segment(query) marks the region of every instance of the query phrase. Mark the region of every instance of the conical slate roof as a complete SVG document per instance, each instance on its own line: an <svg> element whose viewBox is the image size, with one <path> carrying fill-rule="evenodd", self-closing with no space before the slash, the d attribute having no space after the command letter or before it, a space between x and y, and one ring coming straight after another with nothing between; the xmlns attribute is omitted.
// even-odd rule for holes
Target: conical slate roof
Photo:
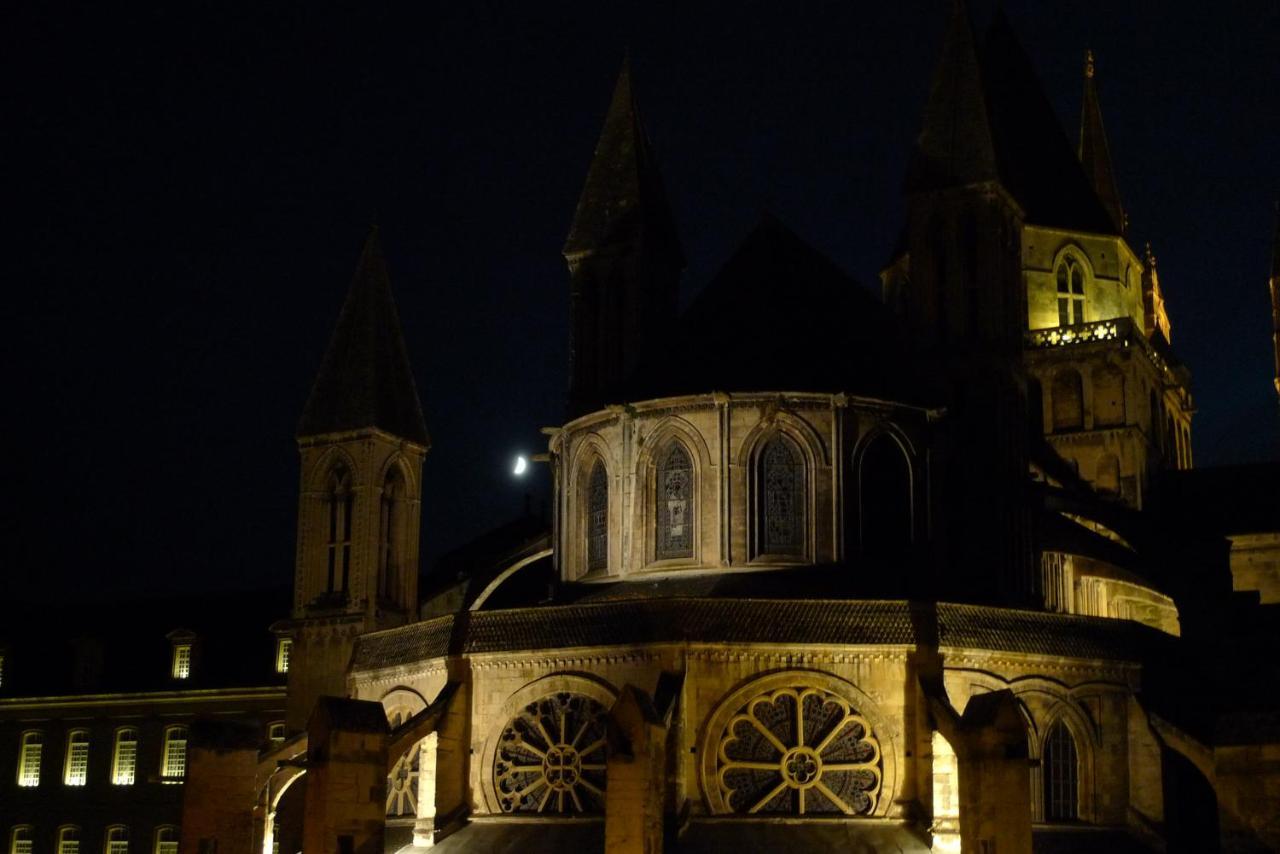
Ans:
<svg viewBox="0 0 1280 854"><path fill-rule="evenodd" d="M588 174L563 251L566 255L645 239L673 253L682 261L683 257L673 219L657 166L632 93L629 57L623 63Z"/></svg>
<svg viewBox="0 0 1280 854"><path fill-rule="evenodd" d="M1103 233L1120 233L1085 174L1037 78L1034 67L1018 41L1002 8L997 8L981 45L976 44L964 0L956 0L924 117L922 130L907 174L906 192L918 193L996 180L1015 198L1032 224Z"/></svg>
<svg viewBox="0 0 1280 854"><path fill-rule="evenodd" d="M298 425L298 437L375 427L425 447L430 443L405 344L376 227L366 241L348 293L320 369Z"/></svg>
<svg viewBox="0 0 1280 854"><path fill-rule="evenodd" d="M1094 58L1091 51L1086 53L1084 90L1083 94L1078 155L1082 166L1097 195L1118 229L1123 232L1125 226L1125 216L1113 170L1108 141L1104 127L1095 78Z"/></svg>

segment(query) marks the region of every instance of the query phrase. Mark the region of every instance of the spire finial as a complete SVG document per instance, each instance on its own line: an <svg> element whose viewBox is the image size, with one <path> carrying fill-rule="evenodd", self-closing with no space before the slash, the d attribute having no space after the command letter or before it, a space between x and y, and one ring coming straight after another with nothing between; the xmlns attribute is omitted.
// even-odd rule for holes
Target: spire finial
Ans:
<svg viewBox="0 0 1280 854"><path fill-rule="evenodd" d="M1093 79L1095 75L1095 61L1093 52L1091 49L1087 49L1085 53L1085 75L1086 79Z"/></svg>

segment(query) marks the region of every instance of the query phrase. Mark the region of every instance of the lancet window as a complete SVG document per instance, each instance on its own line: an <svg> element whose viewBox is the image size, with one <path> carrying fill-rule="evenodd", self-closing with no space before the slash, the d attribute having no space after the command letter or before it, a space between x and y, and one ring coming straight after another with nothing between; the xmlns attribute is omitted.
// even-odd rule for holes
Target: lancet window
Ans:
<svg viewBox="0 0 1280 854"><path fill-rule="evenodd" d="M1057 298L1059 325L1064 327L1084 323L1085 290L1084 285L1085 277L1083 267L1077 259L1069 255L1059 262L1056 271Z"/></svg>
<svg viewBox="0 0 1280 854"><path fill-rule="evenodd" d="M1069 821L1079 818L1078 799L1078 755L1073 736L1062 721L1057 721L1046 736L1042 758L1045 816L1047 821Z"/></svg>
<svg viewBox="0 0 1280 854"><path fill-rule="evenodd" d="M402 532L406 491L404 477L398 467L392 466L385 479L381 497L378 595L383 601L392 602L399 600L397 593L402 560L401 552Z"/></svg>
<svg viewBox="0 0 1280 854"><path fill-rule="evenodd" d="M326 500L327 508L327 569L325 594L345 593L348 586L350 570L353 497L351 476L345 467L337 466L329 477Z"/></svg>
<svg viewBox="0 0 1280 854"><path fill-rule="evenodd" d="M591 468L587 483L586 498L587 567L589 571L606 569L608 564L608 475L602 460L596 460Z"/></svg>
<svg viewBox="0 0 1280 854"><path fill-rule="evenodd" d="M787 437L777 434L766 442L759 455L756 480L757 496L757 531L758 553L763 555L797 557L804 557L806 534L806 478L804 462L799 448Z"/></svg>
<svg viewBox="0 0 1280 854"><path fill-rule="evenodd" d="M693 470L691 457L680 442L674 441L659 455L655 478L656 518L655 555L657 560L688 558L693 556Z"/></svg>

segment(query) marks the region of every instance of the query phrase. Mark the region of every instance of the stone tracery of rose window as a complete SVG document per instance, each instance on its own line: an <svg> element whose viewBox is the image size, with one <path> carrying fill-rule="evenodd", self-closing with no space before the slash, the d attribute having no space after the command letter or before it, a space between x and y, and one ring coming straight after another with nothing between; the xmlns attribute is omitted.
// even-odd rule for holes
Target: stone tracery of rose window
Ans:
<svg viewBox="0 0 1280 854"><path fill-rule="evenodd" d="M868 815L875 809L882 781L881 752L870 725L845 699L814 687L787 687L751 698L729 721L718 740L715 781L722 801L729 811L737 813L835 814Z"/></svg>
<svg viewBox="0 0 1280 854"><path fill-rule="evenodd" d="M386 809L386 816L407 816L416 815L421 749L417 746L400 758L388 776L387 784Z"/></svg>
<svg viewBox="0 0 1280 854"><path fill-rule="evenodd" d="M493 779L499 805L504 813L535 813L558 814L603 812L606 769L606 710L599 702L580 694L563 692L545 697L526 706L504 728L495 754Z"/></svg>

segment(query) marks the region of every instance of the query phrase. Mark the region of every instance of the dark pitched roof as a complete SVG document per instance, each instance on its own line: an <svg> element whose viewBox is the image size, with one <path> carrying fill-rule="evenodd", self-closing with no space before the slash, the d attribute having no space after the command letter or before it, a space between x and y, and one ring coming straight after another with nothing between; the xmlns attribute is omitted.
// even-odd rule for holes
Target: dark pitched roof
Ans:
<svg viewBox="0 0 1280 854"><path fill-rule="evenodd" d="M376 227L366 240L353 280L316 379L297 428L299 437L375 427L426 447L430 443L405 344Z"/></svg>
<svg viewBox="0 0 1280 854"><path fill-rule="evenodd" d="M1030 223L1104 233L1118 233L1118 229L1092 187L1036 77L1033 65L1017 39L1004 12L998 7L981 45L977 46L964 0L957 0L925 111L922 129L907 175L907 193L931 191L997 180L1021 204Z"/></svg>
<svg viewBox="0 0 1280 854"><path fill-rule="evenodd" d="M881 301L775 218L766 215L682 316L667 346L658 349L659 357L640 366L627 389L632 399L714 391L843 391L910 402L913 384L902 380L906 339Z"/></svg>
<svg viewBox="0 0 1280 854"><path fill-rule="evenodd" d="M1086 55L1084 90L1082 104L1078 153L1081 164L1099 199L1107 210L1116 228L1123 232L1125 225L1125 216L1113 170L1108 141L1104 127L1097 89L1093 54L1090 50Z"/></svg>
<svg viewBox="0 0 1280 854"><path fill-rule="evenodd" d="M915 192L999 180L996 151L987 114L986 97L978 51L971 20L964 0L956 0L925 110L922 128L908 169L907 192Z"/></svg>
<svg viewBox="0 0 1280 854"><path fill-rule="evenodd" d="M596 149L563 251L568 254L644 239L674 254L682 263L683 257L674 222L659 172L632 93L630 62L624 59Z"/></svg>

